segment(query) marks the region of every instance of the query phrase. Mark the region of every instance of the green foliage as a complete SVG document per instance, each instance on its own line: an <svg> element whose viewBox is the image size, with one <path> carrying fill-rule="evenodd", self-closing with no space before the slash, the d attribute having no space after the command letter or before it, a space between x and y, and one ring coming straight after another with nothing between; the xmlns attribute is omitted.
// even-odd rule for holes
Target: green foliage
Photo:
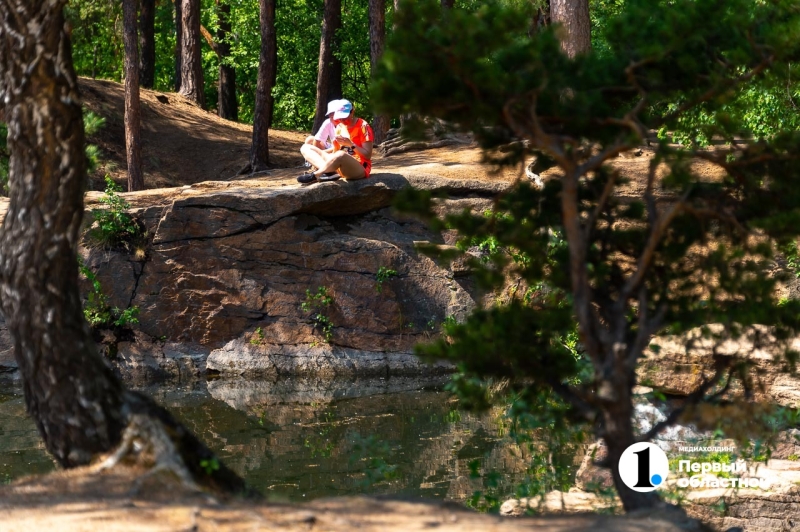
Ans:
<svg viewBox="0 0 800 532"><path fill-rule="evenodd" d="M407 190L398 196L397 207L422 215L435 230L455 229L459 236L457 251L422 250L447 260L477 245L483 256L463 255L481 288L498 291L510 278L526 287L522 297L474 311L464 323L446 326L446 337L418 349L424 357L452 360L461 371L450 386L468 406L484 408L492 404L491 383L505 380L538 418L556 406L541 399L557 396L563 417L591 424L599 437L633 439L634 434L609 434L618 428L606 420L634 412L628 395L609 392L634 387L636 365L655 334L696 332L711 345L742 338L773 351L786 368L793 368L797 358L787 340L800 332L800 301L777 301L775 287L781 276L770 275L775 252L800 235L800 135L791 116L784 122L769 114L769 97L750 104L780 86L789 99L794 93L794 66L800 58L800 9L793 1L753 2L746 0L634 0L598 2L613 16L603 20L600 49L570 59L563 54L554 29L528 33L531 10L499 1L484 2L473 10L453 9L442 13L439 1L406 1L396 13L396 25L372 88L378 110L440 119L474 135L489 162L518 165L533 155L550 157L560 168L562 176L546 181L542 190L520 181L496 200L491 212L433 215L438 200L428 191ZM664 131L664 139L653 147L648 173L632 198L628 182L612 164L618 154L640 149L649 130ZM733 380L749 391L748 362L734 356L715 362L715 375L690 400L715 403ZM692 164L700 159L723 175L710 180ZM728 145L718 151L699 149L713 138ZM666 142L666 135L682 142L677 145Z"/></svg>
<svg viewBox="0 0 800 532"><path fill-rule="evenodd" d="M136 305L123 310L116 307L111 308L108 302L108 298L103 291L101 285L94 272L79 259L79 272L91 283L92 289L88 292L86 302L84 306L84 317L93 329L117 327L118 328L128 328L139 323L138 319L139 309Z"/></svg>
<svg viewBox="0 0 800 532"><path fill-rule="evenodd" d="M219 460L215 457L208 459L204 459L200 461L200 466L204 471L207 475L211 476L212 474L220 469L220 465Z"/></svg>
<svg viewBox="0 0 800 532"><path fill-rule="evenodd" d="M503 414L498 421L507 427L508 435L525 454L528 459L524 479L509 490L509 486L501 486L502 472L482 470L480 462L474 461L469 464L471 478L484 477L484 489L475 492L466 502L469 507L485 512L497 512L502 502L510 497L527 498L542 496L555 490L566 492L573 486L576 468L573 458L582 451L586 435L585 428L568 420L568 407L554 394L550 392L534 396L528 394L502 393L495 396L494 401L504 406Z"/></svg>
<svg viewBox="0 0 800 532"><path fill-rule="evenodd" d="M93 112L84 108L83 111L84 131L86 136L92 136L98 133L106 124L106 120L104 117L100 116Z"/></svg>
<svg viewBox="0 0 800 532"><path fill-rule="evenodd" d="M265 339L265 335L262 328L258 327L255 331L249 342L253 345L258 345L262 343Z"/></svg>
<svg viewBox="0 0 800 532"><path fill-rule="evenodd" d="M68 3L65 8L65 15L72 28L71 34L73 63L78 74L96 78L102 78L121 81L124 55L122 37L122 12L121 3L104 0L83 0Z"/></svg>
<svg viewBox="0 0 800 532"><path fill-rule="evenodd" d="M310 313L315 329L319 328L326 343L331 343L333 336L333 323L326 313L333 303L333 297L325 286L319 286L316 293L307 288L305 301L301 305L301 310L305 313Z"/></svg>
<svg viewBox="0 0 800 532"><path fill-rule="evenodd" d="M278 43L278 63L277 84L274 90L274 127L309 130L314 119L318 59L323 7L323 0L288 0L277 7L275 20ZM66 15L73 28L72 37L74 63L78 75L121 81L123 73L123 56L121 4L106 0L78 0L68 3ZM368 7L366 3L346 0L342 2L342 27L337 34L338 47L335 53L342 63L342 88L344 96L354 102L360 116L370 119L372 115L368 89L370 66L369 40L365 30L368 26ZM259 3L251 0L230 0L232 31L228 39L232 55L225 61L236 69L240 121L252 122L255 100L260 46ZM175 47L174 2L157 2L155 22L156 55L155 90L172 91L175 85L174 51ZM211 109L216 105L219 58L203 39L201 52L206 102ZM218 25L218 4L213 0L201 0L201 23L215 36ZM390 21L393 3L387 2L387 13Z"/></svg>
<svg viewBox="0 0 800 532"><path fill-rule="evenodd" d="M800 277L800 251L798 250L797 241L793 240L785 244L780 249L787 263L787 267L794 273L796 277Z"/></svg>
<svg viewBox="0 0 800 532"><path fill-rule="evenodd" d="M105 125L106 119L84 108L83 112L84 130L87 137L97 134ZM87 143L85 147L87 173L90 174L96 170L100 162L101 158L99 147L96 145Z"/></svg>
<svg viewBox="0 0 800 532"><path fill-rule="evenodd" d="M383 266L380 266L376 274L376 289L378 293L382 293L382 287L383 283L394 277L398 275L397 270L389 269Z"/></svg>
<svg viewBox="0 0 800 532"><path fill-rule="evenodd" d="M132 245L143 236L141 226L127 211L131 205L118 194L123 190L107 175L105 194L98 200L107 207L103 209L95 209L91 211L95 221L89 235L97 242L104 246L112 248L120 248L130 250Z"/></svg>

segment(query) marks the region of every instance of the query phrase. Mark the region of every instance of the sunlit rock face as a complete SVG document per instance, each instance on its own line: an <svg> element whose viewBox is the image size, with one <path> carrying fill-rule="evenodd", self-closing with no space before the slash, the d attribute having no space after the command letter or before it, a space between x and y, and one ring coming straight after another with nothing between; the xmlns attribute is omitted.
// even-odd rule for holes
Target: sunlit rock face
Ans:
<svg viewBox="0 0 800 532"><path fill-rule="evenodd" d="M286 375L404 375L446 370L427 366L411 355L415 344L438 336L445 317L464 318L475 306L479 296L462 263L439 264L418 252L414 243L425 242L446 246L454 244L454 233L432 233L422 221L398 214L390 207L396 193L408 186L440 192L445 198L438 205L440 210L483 212L510 183L445 179L418 173L411 176L377 173L366 181L323 183L307 187L254 186L245 182L203 183L184 188L154 190L124 195L147 231L147 242L139 250L119 251L100 249L86 237L80 250L85 264L95 272L111 308L140 308L138 334L104 339L104 351L127 376L144 383L164 377L202 376L206 371L255 376ZM0 321L0 366L12 358L4 323ZM87 194L87 211L97 207L98 193ZM327 305L312 297L321 292L330 298Z"/></svg>

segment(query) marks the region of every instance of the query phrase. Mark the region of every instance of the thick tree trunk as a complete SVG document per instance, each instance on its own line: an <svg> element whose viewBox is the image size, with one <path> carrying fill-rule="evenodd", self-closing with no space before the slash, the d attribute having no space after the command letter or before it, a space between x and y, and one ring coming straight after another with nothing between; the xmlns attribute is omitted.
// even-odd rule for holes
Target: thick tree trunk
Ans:
<svg viewBox="0 0 800 532"><path fill-rule="evenodd" d="M260 20L261 42L260 57L254 114L253 135L249 164L241 172L259 172L267 169L269 164L268 130L271 125L273 110L273 98L271 93L276 81L277 69L277 38L275 28L275 0L260 0Z"/></svg>
<svg viewBox="0 0 800 532"><path fill-rule="evenodd" d="M182 60L183 55L182 48L182 11L181 6L183 0L172 0L175 7L175 27L176 43L174 52L175 56L174 90L179 93L181 88L181 82Z"/></svg>
<svg viewBox="0 0 800 532"><path fill-rule="evenodd" d="M121 386L98 355L83 316L78 290L76 247L82 212L85 173L84 138L80 100L62 13L62 2L40 2L36 8L30 2L2 0L0 4L0 53L3 95L10 98L7 108L11 190L9 209L0 233L0 303L14 342L15 355L23 378L26 403L49 451L63 467L86 463L95 454L108 450L119 441L124 422L121 413Z"/></svg>
<svg viewBox="0 0 800 532"><path fill-rule="evenodd" d="M154 85L155 71L155 0L141 0L140 7L139 32L140 60L140 86L147 88L152 89Z"/></svg>
<svg viewBox="0 0 800 532"><path fill-rule="evenodd" d="M608 460L611 468L614 485L627 513L639 509L655 507L662 502L656 492L638 492L631 489L622 481L618 466L620 458L625 450L631 445L635 443L632 422L633 411L629 391L627 400L621 399L604 411L603 415L604 427L604 441L608 450ZM620 388L616 393L625 393Z"/></svg>
<svg viewBox="0 0 800 532"><path fill-rule="evenodd" d="M66 0L34 3L24 0L0 0L0 95L6 103L11 189L9 208L0 232L0 305L13 341L15 357L22 377L27 408L52 456L64 467L84 465L123 442L115 456L119 458L128 453L134 438L146 444L140 451L156 457L158 465L166 465L187 481L221 491L244 491L244 483L214 457L213 453L153 401L138 393L126 391L99 354L83 315L78 288L77 246L83 210L85 174L84 136L81 105L62 8ZM134 0L126 0L128 11Z"/></svg>
<svg viewBox="0 0 800 532"><path fill-rule="evenodd" d="M324 10L321 31L316 100L316 110L313 131L317 131L326 117L327 103L332 100L342 98L341 61L333 54L337 46L336 31L342 26L341 11L341 0L324 0Z"/></svg>
<svg viewBox="0 0 800 532"><path fill-rule="evenodd" d="M125 83L125 103L124 122L128 176L128 191L144 190L141 158L139 81L140 77L137 43L137 0L122 0L123 8L123 34L125 54L124 59Z"/></svg>
<svg viewBox="0 0 800 532"><path fill-rule="evenodd" d="M380 59L383 54L385 41L385 11L386 9L385 0L369 0L370 51L371 69L373 75ZM375 144L380 144L385 140L386 134L389 129L389 117L386 115L376 115L373 120L373 130L375 137Z"/></svg>
<svg viewBox="0 0 800 532"><path fill-rule="evenodd" d="M564 30L561 36L561 48L568 56L573 57L580 53L585 53L591 50L591 27L589 13L589 0L550 0L550 14L551 22L555 24L561 24Z"/></svg>
<svg viewBox="0 0 800 532"><path fill-rule="evenodd" d="M201 58L200 9L200 0L181 0L181 56L181 79L180 94L198 104L201 108L205 108L204 83Z"/></svg>
<svg viewBox="0 0 800 532"><path fill-rule="evenodd" d="M219 62L218 115L222 118L234 121L238 120L238 105L236 95L236 72L233 66L225 63L231 52L229 37L231 30L231 9L230 4L217 0L219 24L217 35L217 46Z"/></svg>

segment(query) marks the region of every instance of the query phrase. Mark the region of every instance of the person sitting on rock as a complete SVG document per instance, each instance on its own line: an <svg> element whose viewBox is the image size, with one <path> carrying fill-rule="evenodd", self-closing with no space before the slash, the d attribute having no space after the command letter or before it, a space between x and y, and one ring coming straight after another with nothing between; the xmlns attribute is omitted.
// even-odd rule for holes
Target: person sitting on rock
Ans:
<svg viewBox="0 0 800 532"><path fill-rule="evenodd" d="M369 177L374 138L373 130L366 121L355 116L353 104L347 100L340 100L338 109L334 113L332 121L336 128L336 135L334 139L333 146L330 150L323 150L313 144L304 144L301 148L301 153L310 164L318 169L315 171L302 174L296 179L301 183L305 184L321 181L335 180L344 177L347 181L359 180Z"/></svg>
<svg viewBox="0 0 800 532"><path fill-rule="evenodd" d="M341 106L341 100L333 100L328 103L327 107L326 118L315 135L309 136L305 139L304 144L310 144L315 146L322 150L327 150L332 148L335 137L335 126L333 123L333 115Z"/></svg>

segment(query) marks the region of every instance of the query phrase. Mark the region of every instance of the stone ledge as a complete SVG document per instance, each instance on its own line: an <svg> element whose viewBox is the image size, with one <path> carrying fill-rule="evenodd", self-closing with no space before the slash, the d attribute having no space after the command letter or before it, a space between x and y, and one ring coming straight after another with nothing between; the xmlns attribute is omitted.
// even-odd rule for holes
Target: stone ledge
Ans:
<svg viewBox="0 0 800 532"><path fill-rule="evenodd" d="M442 362L431 365L425 363L411 353L370 351L347 348L325 344L316 346L300 345L251 344L240 338L227 343L223 348L212 351L208 358L207 365L208 371L228 377L273 378L280 376L312 376L324 378L359 376L404 376L424 374L440 374L454 371L452 365Z"/></svg>

